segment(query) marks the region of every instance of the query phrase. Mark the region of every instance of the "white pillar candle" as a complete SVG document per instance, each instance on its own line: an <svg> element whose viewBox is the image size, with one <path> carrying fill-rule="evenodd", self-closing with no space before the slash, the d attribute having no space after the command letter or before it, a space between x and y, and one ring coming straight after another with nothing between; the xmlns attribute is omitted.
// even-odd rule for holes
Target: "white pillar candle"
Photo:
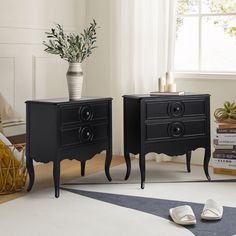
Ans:
<svg viewBox="0 0 236 236"><path fill-rule="evenodd" d="M167 72L166 75L166 84L173 84L174 83L174 79L173 72Z"/></svg>
<svg viewBox="0 0 236 236"><path fill-rule="evenodd" d="M165 91L166 79L164 77L160 77L162 78L159 78L159 90L160 92L164 92Z"/></svg>
<svg viewBox="0 0 236 236"><path fill-rule="evenodd" d="M168 84L168 92L175 92L178 90L176 88L176 84L174 83L170 84Z"/></svg>
<svg viewBox="0 0 236 236"><path fill-rule="evenodd" d="M167 83L164 87L164 92L170 92L168 91L168 87Z"/></svg>
<svg viewBox="0 0 236 236"><path fill-rule="evenodd" d="M157 91L159 91L160 93L161 87L161 78L158 78L158 86Z"/></svg>

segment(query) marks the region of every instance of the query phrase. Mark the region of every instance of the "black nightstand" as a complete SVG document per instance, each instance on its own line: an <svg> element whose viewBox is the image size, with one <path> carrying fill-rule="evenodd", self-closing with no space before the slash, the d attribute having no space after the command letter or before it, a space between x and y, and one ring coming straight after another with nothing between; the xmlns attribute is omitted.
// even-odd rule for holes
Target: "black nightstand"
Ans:
<svg viewBox="0 0 236 236"><path fill-rule="evenodd" d="M148 96L150 95L127 95L123 96L124 116L124 154L127 167L127 171L125 179L129 178L131 167L130 157L129 154L140 154L139 161L141 176L141 188L144 188L145 176L145 155L150 152L163 153L170 156L174 156L186 154L187 168L188 172L190 172L191 151L200 148L205 148L204 165L204 169L206 177L210 182L210 177L208 171L208 166L211 154L210 131L210 95L206 94L194 94L188 93L184 95Z"/></svg>
<svg viewBox="0 0 236 236"><path fill-rule="evenodd" d="M78 101L69 101L66 99L59 99L27 101L26 104L26 118L27 122L26 129L26 153L27 167L29 174L29 185L27 190L30 191L34 182L34 176L33 159L34 161L46 163L53 160L53 171L55 191L55 197L59 197L60 173L60 162L64 159L75 159L81 161L81 174L83 177L85 170L85 166L86 160L90 159L96 154L106 149L105 173L109 181L111 181L109 170L112 157L112 98L83 98Z"/></svg>

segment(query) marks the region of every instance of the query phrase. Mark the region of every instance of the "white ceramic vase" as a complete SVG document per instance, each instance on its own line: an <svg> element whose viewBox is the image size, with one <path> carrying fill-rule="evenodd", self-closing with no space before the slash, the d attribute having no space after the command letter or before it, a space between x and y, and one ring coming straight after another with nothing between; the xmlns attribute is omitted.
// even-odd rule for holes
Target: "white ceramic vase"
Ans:
<svg viewBox="0 0 236 236"><path fill-rule="evenodd" d="M72 100L77 100L81 99L82 90L83 86L83 73L81 65L81 63L69 63L69 67L66 75L67 79L68 88L69 94L69 99Z"/></svg>

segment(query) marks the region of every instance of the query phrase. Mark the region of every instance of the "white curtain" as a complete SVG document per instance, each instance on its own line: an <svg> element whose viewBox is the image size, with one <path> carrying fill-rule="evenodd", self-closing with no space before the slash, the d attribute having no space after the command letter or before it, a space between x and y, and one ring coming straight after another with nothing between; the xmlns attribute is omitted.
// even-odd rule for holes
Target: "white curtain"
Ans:
<svg viewBox="0 0 236 236"><path fill-rule="evenodd" d="M113 111L114 153L123 153L123 136L121 120L123 120L122 103L121 96L125 94L143 93L147 93L158 89L158 78L165 75L165 72L173 70L175 33L175 0L111 0L111 46L111 91L114 98L113 103Z"/></svg>

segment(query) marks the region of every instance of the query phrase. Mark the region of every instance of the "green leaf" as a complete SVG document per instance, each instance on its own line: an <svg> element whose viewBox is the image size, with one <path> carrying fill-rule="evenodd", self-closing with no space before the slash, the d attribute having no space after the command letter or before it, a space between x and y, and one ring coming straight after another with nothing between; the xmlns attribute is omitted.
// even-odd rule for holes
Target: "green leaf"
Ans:
<svg viewBox="0 0 236 236"><path fill-rule="evenodd" d="M56 28L52 28L50 32L45 32L48 41L43 41L43 44L45 47L44 51L51 54L57 54L63 59L70 62L81 62L92 53L92 51L98 46L94 46L97 39L96 35L97 25L96 21L93 19L92 23L90 23L89 27L84 29L82 33L78 34L72 33L66 34L63 29L63 28L60 24L56 24Z"/></svg>

